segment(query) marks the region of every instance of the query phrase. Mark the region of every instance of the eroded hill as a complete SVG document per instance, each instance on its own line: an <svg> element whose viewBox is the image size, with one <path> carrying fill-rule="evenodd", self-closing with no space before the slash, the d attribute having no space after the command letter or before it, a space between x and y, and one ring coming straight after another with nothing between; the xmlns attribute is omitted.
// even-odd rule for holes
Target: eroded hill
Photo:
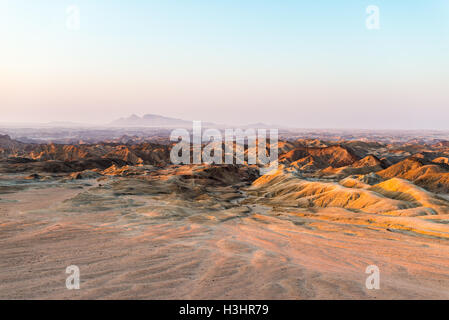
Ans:
<svg viewBox="0 0 449 320"><path fill-rule="evenodd" d="M448 298L449 272L449 193L448 170L449 146L444 142L427 145L379 141L329 141L322 139L292 139L279 142L279 169L261 176L259 165L173 165L170 161L171 143L142 141L126 143L106 142L91 144L37 144L18 142L6 136L0 136L0 254L2 265L0 280L0 298L174 298L298 299L335 298ZM71 264L79 264L83 274L83 289L76 292L65 290L64 269ZM374 264L382 271L382 290L374 293L365 288L365 267Z"/></svg>

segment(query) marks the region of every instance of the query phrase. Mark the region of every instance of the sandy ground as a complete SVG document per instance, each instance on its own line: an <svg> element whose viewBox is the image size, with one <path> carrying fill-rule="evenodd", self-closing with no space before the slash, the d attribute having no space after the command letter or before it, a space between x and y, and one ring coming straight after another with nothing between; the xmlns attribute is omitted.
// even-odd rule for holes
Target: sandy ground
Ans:
<svg viewBox="0 0 449 320"><path fill-rule="evenodd" d="M380 227L324 218L348 214L344 209L325 208L312 212L306 209L274 209L257 204L241 206L230 210L219 210L209 214L176 201L169 202L158 196L113 196L101 191L93 181L90 186L85 183L43 186L0 195L0 299L356 299L449 299L449 242L444 239L390 231ZM67 290L65 268L70 265L78 265L81 273L81 290ZM367 265L377 265L380 270L380 290L368 290L365 286Z"/></svg>

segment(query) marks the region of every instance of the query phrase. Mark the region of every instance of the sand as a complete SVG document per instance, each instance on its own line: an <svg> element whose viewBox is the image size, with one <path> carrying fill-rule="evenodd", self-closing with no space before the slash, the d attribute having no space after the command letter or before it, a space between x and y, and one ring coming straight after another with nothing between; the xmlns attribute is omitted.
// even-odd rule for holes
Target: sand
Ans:
<svg viewBox="0 0 449 320"><path fill-rule="evenodd" d="M377 222L376 215L362 212L355 213L344 208L311 208L277 207L259 202L244 188L237 192L227 188L208 193L198 191L196 201L184 200L170 192L165 194L148 189L142 194L134 194L128 190L135 183L125 178L113 178L102 182L102 188L93 180L48 185L43 184L17 192L0 194L0 299L424 299L449 299L449 242L445 237L413 232L385 225L384 219L403 218L381 216ZM67 275L65 271L68 265L76 265L80 268L81 280L80 290L68 290L65 285ZM370 265L377 265L380 270L380 290L367 290L365 268ZM446 232L443 216L435 222L417 217L412 219L443 227L438 232ZM160 188L156 183L150 183L148 188Z"/></svg>

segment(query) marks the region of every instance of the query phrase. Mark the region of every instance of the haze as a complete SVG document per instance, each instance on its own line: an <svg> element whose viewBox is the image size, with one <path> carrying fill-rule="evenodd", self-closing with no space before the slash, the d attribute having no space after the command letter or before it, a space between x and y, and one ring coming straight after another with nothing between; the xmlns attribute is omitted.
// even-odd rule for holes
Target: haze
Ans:
<svg viewBox="0 0 449 320"><path fill-rule="evenodd" d="M47 1L3 0L0 4L0 122L34 122L67 121L91 123L105 123L130 114L154 113L173 117L223 123L247 123L262 122L303 127L419 129L447 129L449 94L449 63L447 58L449 45L449 6L447 1L344 1L316 1L307 3L295 1L113 1L97 0ZM380 30L368 30L365 25L367 6L372 4L380 7ZM80 11L80 30L71 30L66 27L67 15L66 10L69 5L77 5Z"/></svg>

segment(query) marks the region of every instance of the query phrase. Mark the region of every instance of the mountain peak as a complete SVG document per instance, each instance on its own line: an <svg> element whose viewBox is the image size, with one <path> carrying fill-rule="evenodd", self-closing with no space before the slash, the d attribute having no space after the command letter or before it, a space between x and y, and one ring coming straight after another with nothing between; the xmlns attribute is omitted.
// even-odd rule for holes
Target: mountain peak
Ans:
<svg viewBox="0 0 449 320"><path fill-rule="evenodd" d="M167 117L159 115L153 114L146 114L141 117L134 114L130 115L132 116L121 118L112 122L111 125L129 127L129 126L133 127L170 127L187 126L191 126L191 122L179 119Z"/></svg>
<svg viewBox="0 0 449 320"><path fill-rule="evenodd" d="M163 116L155 114L146 114L141 117L134 114L132 116L126 117L113 121L110 125L114 126L127 127L167 127L171 128L180 127L192 128L192 121L185 120ZM213 123L203 122L203 126L215 126Z"/></svg>

